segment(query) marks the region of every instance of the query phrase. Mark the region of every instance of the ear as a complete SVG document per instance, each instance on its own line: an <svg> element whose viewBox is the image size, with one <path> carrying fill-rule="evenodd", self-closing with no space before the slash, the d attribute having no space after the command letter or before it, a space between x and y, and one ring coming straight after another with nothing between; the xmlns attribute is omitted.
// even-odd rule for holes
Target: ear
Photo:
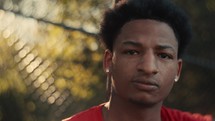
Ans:
<svg viewBox="0 0 215 121"><path fill-rule="evenodd" d="M182 59L178 59L177 66L177 74L175 78L176 83L179 79L181 73L182 67L182 63L183 63Z"/></svg>
<svg viewBox="0 0 215 121"><path fill-rule="evenodd" d="M103 62L103 68L106 73L109 73L110 71L110 70L112 63L112 52L111 51L107 49L108 50L105 50Z"/></svg>

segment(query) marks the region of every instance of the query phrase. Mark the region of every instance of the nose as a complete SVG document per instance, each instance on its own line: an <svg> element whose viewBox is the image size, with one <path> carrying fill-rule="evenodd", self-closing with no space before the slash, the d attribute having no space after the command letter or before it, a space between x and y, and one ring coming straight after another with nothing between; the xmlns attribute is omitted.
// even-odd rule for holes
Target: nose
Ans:
<svg viewBox="0 0 215 121"><path fill-rule="evenodd" d="M137 65L137 68L138 72L141 72L147 75L154 75L158 73L158 66L157 62L156 57L153 53L154 52L148 52L143 55L142 56Z"/></svg>

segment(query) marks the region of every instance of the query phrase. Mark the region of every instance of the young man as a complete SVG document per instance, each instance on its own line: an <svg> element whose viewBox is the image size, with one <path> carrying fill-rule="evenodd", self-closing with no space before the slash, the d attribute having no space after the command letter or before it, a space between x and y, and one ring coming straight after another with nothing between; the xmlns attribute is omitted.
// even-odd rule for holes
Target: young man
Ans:
<svg viewBox="0 0 215 121"><path fill-rule="evenodd" d="M103 62L105 73L106 71L111 87L110 98L108 102L89 109L73 116L63 121L212 121L211 116L203 116L199 114L193 114L172 109L167 108L163 106L163 101L169 94L175 82L179 79L182 67L182 55L186 45L191 38L191 32L190 25L184 12L168 1L164 0L127 0L117 2L114 8L109 10L105 13L100 32L101 40L106 49Z"/></svg>

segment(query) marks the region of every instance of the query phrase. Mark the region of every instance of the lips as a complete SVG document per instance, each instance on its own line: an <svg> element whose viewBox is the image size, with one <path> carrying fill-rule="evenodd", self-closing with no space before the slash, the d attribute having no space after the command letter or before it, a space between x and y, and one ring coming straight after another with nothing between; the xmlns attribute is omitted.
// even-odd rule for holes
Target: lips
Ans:
<svg viewBox="0 0 215 121"><path fill-rule="evenodd" d="M147 80L135 80L133 81L132 82L133 86L138 90L145 91L154 91L158 89L159 87L159 85L153 80L154 81L150 80L145 81Z"/></svg>

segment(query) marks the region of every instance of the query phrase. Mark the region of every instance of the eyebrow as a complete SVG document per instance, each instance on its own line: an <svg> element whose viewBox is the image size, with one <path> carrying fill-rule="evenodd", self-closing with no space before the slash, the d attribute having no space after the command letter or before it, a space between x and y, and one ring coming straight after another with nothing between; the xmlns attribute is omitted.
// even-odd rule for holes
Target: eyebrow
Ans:
<svg viewBox="0 0 215 121"><path fill-rule="evenodd" d="M121 43L124 45L129 45L141 47L142 46L141 43L133 41L125 41Z"/></svg>
<svg viewBox="0 0 215 121"><path fill-rule="evenodd" d="M173 46L169 45L166 45L160 44L155 47L157 50L162 50L169 49L175 52L176 52L176 50ZM133 46L142 47L142 44L138 42L134 41L125 41L121 43L124 45L132 45Z"/></svg>
<svg viewBox="0 0 215 121"><path fill-rule="evenodd" d="M155 47L157 48L155 49L160 50L164 50L168 49L171 50L176 53L177 50L172 46L170 45L159 45Z"/></svg>

